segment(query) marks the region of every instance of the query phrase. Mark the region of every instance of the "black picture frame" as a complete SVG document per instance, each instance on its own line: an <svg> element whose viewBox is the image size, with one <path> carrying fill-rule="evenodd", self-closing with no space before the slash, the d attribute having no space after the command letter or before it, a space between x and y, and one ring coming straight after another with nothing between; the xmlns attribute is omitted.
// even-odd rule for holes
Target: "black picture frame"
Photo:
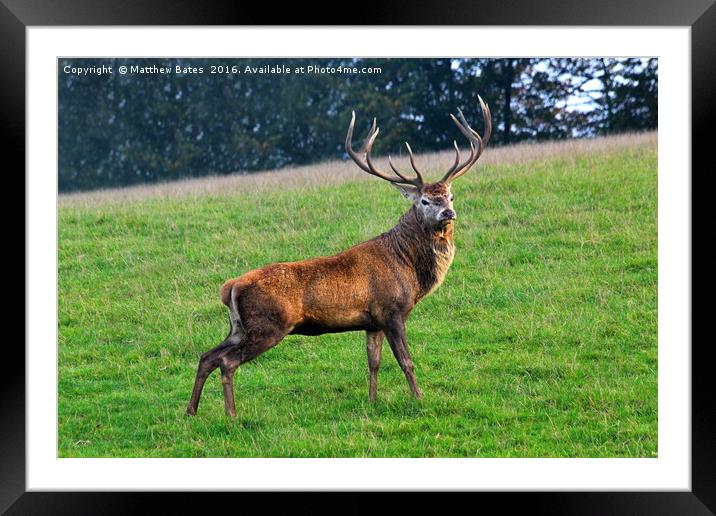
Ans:
<svg viewBox="0 0 716 516"><path fill-rule="evenodd" d="M3 79L0 96L0 141L5 159L14 156L14 171L25 167L25 29L32 26L135 25L279 25L300 20L308 24L437 25L556 25L691 26L692 116L692 186L695 168L705 166L709 125L716 119L716 5L713 0L595 2L591 0L516 1L487 4L462 0L449 5L433 0L419 4L404 2L381 2L364 9L357 5L347 7L354 15L337 14L333 20L322 20L300 3L284 5L279 9L268 3L247 3L143 0L120 1L78 0L0 0L0 61ZM688 492L631 492L469 493L452 496L473 498L498 504L505 510L512 508L539 514L712 514L716 509L716 434L710 364L707 355L710 342L692 338L692 490ZM0 510L12 514L101 513L113 514L149 511L152 502L160 501L164 513L184 506L199 495L183 493L92 493L26 492L25 421L25 350L6 337L2 355L0 437ZM334 512L366 512L375 506L374 496L351 492ZM302 494L313 499L297 504L315 512L337 503L330 497ZM402 511L423 505L423 494L415 494L402 503ZM241 497L241 506L261 495L243 493L222 495ZM215 493L202 495L213 497L208 510L224 510ZM711 307L692 303L692 315ZM272 498L272 504L286 497ZM454 497L451 503L461 503Z"/></svg>

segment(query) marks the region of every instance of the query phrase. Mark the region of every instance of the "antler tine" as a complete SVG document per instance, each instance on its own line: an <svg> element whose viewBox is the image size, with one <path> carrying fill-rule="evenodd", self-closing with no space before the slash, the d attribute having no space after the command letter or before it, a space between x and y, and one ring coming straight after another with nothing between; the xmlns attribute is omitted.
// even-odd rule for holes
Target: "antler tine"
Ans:
<svg viewBox="0 0 716 516"><path fill-rule="evenodd" d="M405 144L409 154L409 158L411 165L417 176L417 180L418 178L421 183L423 183L423 178L420 172L417 168L415 164L413 153L411 148L408 142L406 140Z"/></svg>
<svg viewBox="0 0 716 516"><path fill-rule="evenodd" d="M388 159L388 161L391 168L398 176L406 180L407 181L409 181L410 180L403 175L402 175L393 164L391 156L389 154Z"/></svg>
<svg viewBox="0 0 716 516"><path fill-rule="evenodd" d="M459 116L463 126L470 133L472 137L471 139L478 144L478 147L475 155L472 159L469 166L472 166L477 160L482 153L484 149L483 139L480 136L468 123L462 111L463 110L458 109Z"/></svg>
<svg viewBox="0 0 716 516"><path fill-rule="evenodd" d="M471 148L471 153L469 158L462 164L458 166L453 165L444 176L442 181L449 182L465 174L477 161L483 152L486 145L490 138L492 130L491 115L489 108L480 96L477 96L481 107L485 129L483 138L469 125L462 111L458 108L459 121L454 115L450 114L451 118L458 128L469 141Z"/></svg>
<svg viewBox="0 0 716 516"><path fill-rule="evenodd" d="M370 173L377 176L387 180L392 181L392 180L389 176L375 168L371 158L372 147L379 133L379 128L376 128L365 144L365 159Z"/></svg>
<svg viewBox="0 0 716 516"><path fill-rule="evenodd" d="M371 155L372 147L379 133L379 128L376 127L376 121L374 117L372 126L364 143L360 150L360 154L364 154L365 160L357 153L352 149L352 140L355 123L355 112L353 111L347 134L345 145L345 150L356 164L364 171L393 183L402 184L410 184L420 188L423 183L422 178L419 173L416 178L408 178L397 171L390 161L391 168L396 172L397 177L388 175L374 166Z"/></svg>
<svg viewBox="0 0 716 516"><path fill-rule="evenodd" d="M371 127L361 147L358 152L360 154L365 154L366 150L367 144L370 138L377 130L377 120L374 116L373 121Z"/></svg>
<svg viewBox="0 0 716 516"><path fill-rule="evenodd" d="M455 140L453 141L455 152L455 160L453 164L446 174L447 175L451 174L452 172L458 168L460 161L460 152L459 147L456 141Z"/></svg>
<svg viewBox="0 0 716 516"><path fill-rule="evenodd" d="M485 129L485 133L483 139L486 146L491 136L492 130L492 125L491 112L488 104L484 102L482 98L478 94L478 99L480 103L482 112Z"/></svg>
<svg viewBox="0 0 716 516"><path fill-rule="evenodd" d="M471 134L473 139L477 140L479 144L478 158L484 149L483 140L480 136L468 123L461 109L458 108L459 117L465 129Z"/></svg>
<svg viewBox="0 0 716 516"><path fill-rule="evenodd" d="M467 127L480 142L480 146L479 150L472 160L468 165L454 173L450 180L457 179L466 173L477 161L483 152L491 136L492 129L490 108L479 95L478 99L480 103L483 116L483 120L485 128L485 132L483 137L480 137L478 133L468 126ZM462 120L467 124L462 113L460 113Z"/></svg>
<svg viewBox="0 0 716 516"><path fill-rule="evenodd" d="M352 147L352 141L353 133L355 122L355 113L356 112L352 111L352 117L349 126L346 138L345 145L345 150L357 165L363 170L367 172L370 172L366 165L362 163L359 156L355 152Z"/></svg>
<svg viewBox="0 0 716 516"><path fill-rule="evenodd" d="M456 163L447 171L442 180L442 181L451 180L453 174L466 168L474 159L476 150L474 142L480 142L470 133L468 133L461 123L450 113L450 117L463 134L469 139L470 153L469 157L461 164ZM453 144L457 147L455 140Z"/></svg>
<svg viewBox="0 0 716 516"><path fill-rule="evenodd" d="M391 167L399 177L397 178L388 176L376 169L372 161L372 147L378 135L379 129L376 129L375 131L368 141L366 148L366 161L373 174L394 183L405 184L410 184L419 187L422 185L422 178L418 176L414 179L408 178L397 171L390 161Z"/></svg>

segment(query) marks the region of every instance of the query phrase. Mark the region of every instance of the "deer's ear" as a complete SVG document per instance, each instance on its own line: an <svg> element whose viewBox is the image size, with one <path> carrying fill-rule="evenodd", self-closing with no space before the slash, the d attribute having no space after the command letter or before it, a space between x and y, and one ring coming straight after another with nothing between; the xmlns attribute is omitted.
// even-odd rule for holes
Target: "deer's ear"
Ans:
<svg viewBox="0 0 716 516"><path fill-rule="evenodd" d="M414 186L410 185L406 185L391 183L398 189L405 198L410 200L414 202L421 196L420 192L418 188Z"/></svg>

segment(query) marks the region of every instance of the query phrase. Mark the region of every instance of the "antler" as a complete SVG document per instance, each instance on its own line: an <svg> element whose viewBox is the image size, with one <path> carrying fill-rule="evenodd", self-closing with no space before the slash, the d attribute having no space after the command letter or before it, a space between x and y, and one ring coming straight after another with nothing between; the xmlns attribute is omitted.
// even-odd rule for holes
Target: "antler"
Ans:
<svg viewBox="0 0 716 516"><path fill-rule="evenodd" d="M399 172L394 165L390 156L388 158L389 165L396 176L392 176L376 168L373 163L371 153L373 145L379 132L374 118L373 123L364 143L358 153L352 149L352 140L355 121L355 112L353 112L345 143L345 149L356 164L363 170L375 176L396 184L408 184L421 188L424 183L421 172L417 169L411 147L405 141L411 165L416 175L414 178L409 178ZM460 163L460 151L457 142L453 141L455 152L455 162L442 178L442 182L449 183L467 172L477 162L489 140L491 136L492 128L490 109L480 96L478 97L482 112L485 129L485 133L482 137L468 124L462 111L458 109L459 120L453 114L449 115L458 128L469 141L470 147L470 155L464 162ZM365 156L364 160L361 155Z"/></svg>
<svg viewBox="0 0 716 516"><path fill-rule="evenodd" d="M373 145L379 132L379 128L376 127L376 119L374 118L372 126L361 149L356 153L352 147L352 140L355 121L355 112L352 112L352 118L349 126L345 144L346 151L355 163L364 171L388 181L392 183L401 184L409 184L420 188L424 185L422 176L415 165L414 159L410 145L406 142L411 164L416 174L415 178L408 178L397 170L389 157L389 163L391 168L397 176L392 176L376 168L373 163L371 153ZM365 154L365 161L361 158L360 154Z"/></svg>
<svg viewBox="0 0 716 516"><path fill-rule="evenodd" d="M466 173L477 161L482 153L490 138L492 130L491 115L489 108L480 96L477 96L481 107L485 129L484 137L480 137L478 133L471 128L460 109L458 109L459 121L454 115L450 114L451 118L458 128L469 140L471 152L466 162L460 163L460 152L457 144L454 140L455 151L456 155L454 164L446 173L441 181L448 183Z"/></svg>

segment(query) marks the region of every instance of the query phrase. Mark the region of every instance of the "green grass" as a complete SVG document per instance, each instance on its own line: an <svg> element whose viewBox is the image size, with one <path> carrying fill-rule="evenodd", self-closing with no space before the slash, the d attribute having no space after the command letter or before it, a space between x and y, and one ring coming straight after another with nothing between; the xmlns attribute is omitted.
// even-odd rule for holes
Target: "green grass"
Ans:
<svg viewBox="0 0 716 516"><path fill-rule="evenodd" d="M393 188L378 180L327 187L246 195L182 198L59 208L59 456L64 457L414 457L653 457L657 455L657 158L655 146L640 146L617 153L479 168L455 182L457 256L443 286L416 307L408 322L408 338L424 400L412 400L404 377L386 344L379 376L378 402L367 402L368 374L363 333L286 338L280 345L237 371L235 385L238 418L225 417L218 373L208 379L197 417L184 416L200 353L220 343L228 329L227 314L217 295L222 281L264 264L334 253L390 228L408 205Z"/></svg>

